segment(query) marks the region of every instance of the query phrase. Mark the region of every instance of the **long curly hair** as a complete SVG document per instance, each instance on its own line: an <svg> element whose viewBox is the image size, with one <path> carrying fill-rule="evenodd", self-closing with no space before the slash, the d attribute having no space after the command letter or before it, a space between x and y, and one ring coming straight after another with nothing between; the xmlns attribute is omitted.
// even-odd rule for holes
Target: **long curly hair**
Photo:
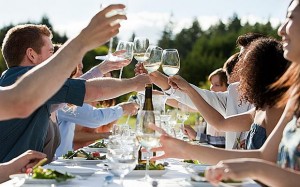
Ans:
<svg viewBox="0 0 300 187"><path fill-rule="evenodd" d="M283 56L283 51L282 44L278 41L274 39L270 38L262 38L254 41L246 48L242 55L238 64L240 71L240 84L238 90L241 96L241 101L247 101L253 104L257 109L261 109L266 106L273 107L276 103L282 96L287 90L287 88L275 88L270 86L279 79L284 73L290 65L290 62L286 60Z"/></svg>

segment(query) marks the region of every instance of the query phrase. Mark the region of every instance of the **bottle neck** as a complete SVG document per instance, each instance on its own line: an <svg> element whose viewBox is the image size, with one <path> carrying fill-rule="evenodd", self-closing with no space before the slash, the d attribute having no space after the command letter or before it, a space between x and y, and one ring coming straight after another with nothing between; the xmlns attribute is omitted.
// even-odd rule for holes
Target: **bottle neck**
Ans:
<svg viewBox="0 0 300 187"><path fill-rule="evenodd" d="M152 94L152 87L146 87L145 92L145 100L143 108L143 110L153 110Z"/></svg>

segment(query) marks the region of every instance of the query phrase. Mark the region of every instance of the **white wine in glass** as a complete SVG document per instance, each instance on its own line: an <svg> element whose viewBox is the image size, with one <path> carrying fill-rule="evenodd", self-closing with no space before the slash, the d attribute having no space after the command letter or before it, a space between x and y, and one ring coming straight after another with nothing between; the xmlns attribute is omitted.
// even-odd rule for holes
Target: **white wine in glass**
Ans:
<svg viewBox="0 0 300 187"><path fill-rule="evenodd" d="M138 62L142 62L146 60L145 54L147 50L147 49L149 46L149 39L144 37L135 37L134 40L134 57Z"/></svg>
<svg viewBox="0 0 300 187"><path fill-rule="evenodd" d="M179 54L177 50L178 49L165 49L164 51L163 49L162 60L162 68L164 73L169 76L173 76L178 73L178 72L180 68L180 61Z"/></svg>
<svg viewBox="0 0 300 187"><path fill-rule="evenodd" d="M158 70L161 64L162 59L162 55L163 49L157 46L154 46L150 45L147 49L145 55L145 61L143 63L144 68L148 71L148 73L154 72L154 71Z"/></svg>

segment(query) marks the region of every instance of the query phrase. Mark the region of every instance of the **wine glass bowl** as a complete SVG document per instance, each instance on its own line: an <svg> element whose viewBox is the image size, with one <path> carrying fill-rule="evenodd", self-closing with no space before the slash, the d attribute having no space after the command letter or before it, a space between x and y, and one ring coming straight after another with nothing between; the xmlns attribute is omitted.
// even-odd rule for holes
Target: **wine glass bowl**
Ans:
<svg viewBox="0 0 300 187"><path fill-rule="evenodd" d="M139 148L137 143L136 142L136 138L131 136L129 137L114 136L110 136L109 141L107 145L107 151L108 149L107 155L109 171L114 175L120 177L120 182L122 187L123 185L123 178L129 173L134 170L135 167L137 162L138 154L138 150Z"/></svg>
<svg viewBox="0 0 300 187"><path fill-rule="evenodd" d="M162 68L164 73L169 76L173 76L178 73L178 72L180 68L180 61L179 54L177 50L178 49L164 49L162 55Z"/></svg>
<svg viewBox="0 0 300 187"><path fill-rule="evenodd" d="M142 62L145 61L146 58L145 55L146 52L148 47L149 47L149 39L144 37L135 37L134 40L134 57L138 62Z"/></svg>
<svg viewBox="0 0 300 187"><path fill-rule="evenodd" d="M124 59L124 60L128 60L128 65L132 60L133 56L133 52L134 44L133 42L121 41L119 41L117 46L116 51L122 51L120 50L125 51L121 53L116 56L116 58L119 58L119 60ZM119 78L123 77L122 76L123 67L122 69L121 67ZM110 58L114 57L112 56L112 54Z"/></svg>
<svg viewBox="0 0 300 187"><path fill-rule="evenodd" d="M158 70L161 64L162 59L162 55L163 49L157 46L150 45L147 49L144 56L145 56L145 58L143 64L144 68L148 71L148 73L154 72L154 71Z"/></svg>

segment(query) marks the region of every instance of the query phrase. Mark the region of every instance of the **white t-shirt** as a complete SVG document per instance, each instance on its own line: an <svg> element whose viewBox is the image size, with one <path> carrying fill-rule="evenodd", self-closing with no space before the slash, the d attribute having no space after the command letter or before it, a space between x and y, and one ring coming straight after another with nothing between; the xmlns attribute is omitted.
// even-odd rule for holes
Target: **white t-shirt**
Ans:
<svg viewBox="0 0 300 187"><path fill-rule="evenodd" d="M201 95L206 102L219 112L222 116L227 117L229 116L238 114L243 113L253 108L253 107L254 106L247 102L242 102L241 104L237 90L239 83L237 82L229 85L227 91L225 92L215 92L199 88L196 86L192 85L195 90ZM226 146L225 144L226 149L231 149L236 148L236 142L237 138L241 137L241 139L242 139L246 138L241 136L241 132L226 132ZM174 95L180 97L177 100L197 110L195 106L191 100L188 96L188 95L178 90L174 91ZM171 89L166 92L171 93L172 93L172 89Z"/></svg>

